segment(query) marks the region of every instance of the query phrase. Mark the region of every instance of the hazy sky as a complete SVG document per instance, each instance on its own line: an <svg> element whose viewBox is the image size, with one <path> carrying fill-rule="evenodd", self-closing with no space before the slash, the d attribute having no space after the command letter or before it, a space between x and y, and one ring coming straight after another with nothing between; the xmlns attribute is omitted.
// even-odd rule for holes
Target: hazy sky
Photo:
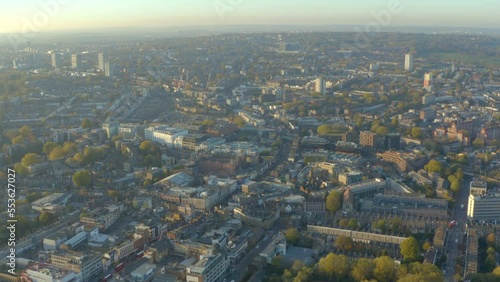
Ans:
<svg viewBox="0 0 500 282"><path fill-rule="evenodd" d="M372 14L383 10L390 11L388 7L392 2L400 6L401 12L393 13L389 22L380 22L394 26L441 26L486 27L500 28L500 0L327 0L146 0L33 0L11 1L4 0L0 6L0 32L19 32L25 30L45 31L50 30L88 29L107 27L129 27L215 25L258 24L331 25L339 24L354 25L366 25L377 18ZM43 8L45 3L48 8Z"/></svg>

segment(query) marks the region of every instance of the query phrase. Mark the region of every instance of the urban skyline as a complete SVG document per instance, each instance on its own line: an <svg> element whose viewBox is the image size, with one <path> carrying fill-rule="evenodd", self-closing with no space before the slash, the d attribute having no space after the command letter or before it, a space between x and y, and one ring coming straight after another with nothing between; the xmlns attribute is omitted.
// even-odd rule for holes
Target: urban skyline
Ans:
<svg viewBox="0 0 500 282"><path fill-rule="evenodd" d="M140 1L119 2L114 0L103 3L94 0L88 1L49 0L39 1L29 0L21 3L13 2L4 5L0 14L0 33L35 31L80 30L133 27L139 28L185 26L223 26L257 24L262 25L303 25L307 26L324 25L369 25L373 20L383 26L464 27L499 28L500 24L496 12L500 7L500 3L490 0L482 1L482 5L467 1L442 1L438 3L429 1L409 2L394 0L359 1L353 2L342 0L326 3L318 0L294 2L294 4L280 0L269 2L261 1L228 1L224 0L206 1L195 0L159 2L146 6Z"/></svg>

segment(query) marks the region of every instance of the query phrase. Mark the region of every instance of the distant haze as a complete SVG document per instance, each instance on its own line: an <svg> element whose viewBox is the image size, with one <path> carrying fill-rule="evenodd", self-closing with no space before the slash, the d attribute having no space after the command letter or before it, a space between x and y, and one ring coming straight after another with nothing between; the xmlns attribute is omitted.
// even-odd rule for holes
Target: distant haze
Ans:
<svg viewBox="0 0 500 282"><path fill-rule="evenodd" d="M405 0L295 0L291 1L277 0L153 0L146 1L132 0L121 1L115 0L24 0L22 1L3 1L0 13L0 33L31 31L39 32L52 31L88 30L131 27L136 28L157 28L177 26L202 26L269 25L320 26L343 25L357 25L372 31L390 31L399 26L428 27L469 27L493 29L500 29L500 0L467 1L463 0L421 0L417 1Z"/></svg>

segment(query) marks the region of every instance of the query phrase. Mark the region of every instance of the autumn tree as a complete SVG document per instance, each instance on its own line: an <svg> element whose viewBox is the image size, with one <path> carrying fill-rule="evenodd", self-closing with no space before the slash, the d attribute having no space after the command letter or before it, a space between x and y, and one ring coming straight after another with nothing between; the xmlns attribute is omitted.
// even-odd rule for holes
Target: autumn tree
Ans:
<svg viewBox="0 0 500 282"><path fill-rule="evenodd" d="M326 209L331 212L335 212L341 209L341 196L340 192L336 191L331 191L327 197L326 200Z"/></svg>
<svg viewBox="0 0 500 282"><path fill-rule="evenodd" d="M21 163L25 166L29 166L40 163L41 161L40 156L34 153L28 153L22 158Z"/></svg>
<svg viewBox="0 0 500 282"><path fill-rule="evenodd" d="M396 265L393 259L387 256L383 256L374 260L375 266L374 270L373 271L373 275L378 282L387 282L394 281L394 280L396 276Z"/></svg>
<svg viewBox="0 0 500 282"><path fill-rule="evenodd" d="M349 237L341 235L337 237L335 241L335 247L342 250L349 251L353 248L353 244L354 244L353 240Z"/></svg>
<svg viewBox="0 0 500 282"><path fill-rule="evenodd" d="M31 128L29 126L25 125L26 126L22 126L19 130L19 134L25 138L28 138L32 136L33 134Z"/></svg>
<svg viewBox="0 0 500 282"><path fill-rule="evenodd" d="M88 129L92 127L93 125L92 121L90 119L86 118L84 118L81 123L81 128L86 129Z"/></svg>
<svg viewBox="0 0 500 282"><path fill-rule="evenodd" d="M375 266L373 260L365 258L361 258L356 261L356 262L352 269L351 273L350 274L352 278L356 281L362 281L369 280L373 278L373 273Z"/></svg>
<svg viewBox="0 0 500 282"><path fill-rule="evenodd" d="M422 129L419 127L413 127L411 130L411 134L412 138L419 139L421 139L423 136Z"/></svg>
<svg viewBox="0 0 500 282"><path fill-rule="evenodd" d="M420 255L420 248L418 242L415 238L416 237L409 237L402 242L400 246L400 250L405 260L410 261L414 261L418 259Z"/></svg>
<svg viewBox="0 0 500 282"><path fill-rule="evenodd" d="M290 228L286 230L285 235L288 243L289 242L291 243L289 244L295 245L299 242L300 238L300 234L298 230L295 228Z"/></svg>
<svg viewBox="0 0 500 282"><path fill-rule="evenodd" d="M49 155L54 148L58 146L55 142L47 141L49 142L46 142L43 146L42 150L45 155L49 156Z"/></svg>
<svg viewBox="0 0 500 282"><path fill-rule="evenodd" d="M433 159L429 161L424 167L425 170L430 173L435 172L440 172L442 169L442 164L438 161L434 159Z"/></svg>

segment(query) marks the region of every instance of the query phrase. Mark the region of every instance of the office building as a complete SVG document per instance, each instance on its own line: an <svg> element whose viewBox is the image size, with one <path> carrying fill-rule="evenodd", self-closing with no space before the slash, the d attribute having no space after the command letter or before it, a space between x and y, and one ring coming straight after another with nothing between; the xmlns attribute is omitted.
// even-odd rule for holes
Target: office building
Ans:
<svg viewBox="0 0 500 282"><path fill-rule="evenodd" d="M326 83L323 77L318 77L315 81L315 92L319 93L323 95L325 94L326 84Z"/></svg>
<svg viewBox="0 0 500 282"><path fill-rule="evenodd" d="M400 145L401 139L400 135L396 133L391 133L393 134L388 134L384 136L384 148L387 150L398 150L400 149Z"/></svg>
<svg viewBox="0 0 500 282"><path fill-rule="evenodd" d="M60 54L55 52L52 52L51 55L51 59L52 67L55 68L60 68L62 65L62 60Z"/></svg>
<svg viewBox="0 0 500 282"><path fill-rule="evenodd" d="M105 75L106 77L110 77L114 76L114 73L115 69L113 63L112 65L109 61L105 63L105 70L104 68Z"/></svg>
<svg viewBox="0 0 500 282"><path fill-rule="evenodd" d="M97 281L97 278L103 271L102 261L101 256L97 255L80 253L81 252L67 251L61 251L50 255L50 263L55 266L66 270L73 271L80 274L83 281Z"/></svg>
<svg viewBox="0 0 500 282"><path fill-rule="evenodd" d="M99 53L98 56L98 69L103 72L105 71L105 65L107 61L107 56L103 53Z"/></svg>
<svg viewBox="0 0 500 282"><path fill-rule="evenodd" d="M182 142L182 137L188 135L188 130L184 129L175 128L164 126L158 126L156 127L150 127L145 130L145 139L152 141L157 142L161 144L166 145L169 147L174 147L174 143L178 137Z"/></svg>
<svg viewBox="0 0 500 282"><path fill-rule="evenodd" d="M81 55L79 54L72 54L71 59L71 65L73 69L80 69L81 67L82 62L81 59Z"/></svg>
<svg viewBox="0 0 500 282"><path fill-rule="evenodd" d="M470 194L469 197L467 215L469 219L474 220L482 220L487 221L496 220L500 219L500 190L493 190L484 195L478 195Z"/></svg>
<svg viewBox="0 0 500 282"><path fill-rule="evenodd" d="M360 134L360 145L364 147L375 147L376 141L376 134L372 132L368 131L361 131Z"/></svg>
<svg viewBox="0 0 500 282"><path fill-rule="evenodd" d="M470 184L470 194L476 196L481 196L486 194L487 190L487 183L484 181L473 179Z"/></svg>
<svg viewBox="0 0 500 282"><path fill-rule="evenodd" d="M424 81L423 86L426 87L427 87L432 85L432 74L430 73L426 73L424 76Z"/></svg>
<svg viewBox="0 0 500 282"><path fill-rule="evenodd" d="M225 276L227 270L229 266L229 261L226 256L221 254L218 254L214 256L202 256L199 261L187 269L186 282L211 282L222 281Z"/></svg>
<svg viewBox="0 0 500 282"><path fill-rule="evenodd" d="M409 54L411 53L405 55L405 70L408 71L413 71L414 67L413 66L413 54Z"/></svg>

